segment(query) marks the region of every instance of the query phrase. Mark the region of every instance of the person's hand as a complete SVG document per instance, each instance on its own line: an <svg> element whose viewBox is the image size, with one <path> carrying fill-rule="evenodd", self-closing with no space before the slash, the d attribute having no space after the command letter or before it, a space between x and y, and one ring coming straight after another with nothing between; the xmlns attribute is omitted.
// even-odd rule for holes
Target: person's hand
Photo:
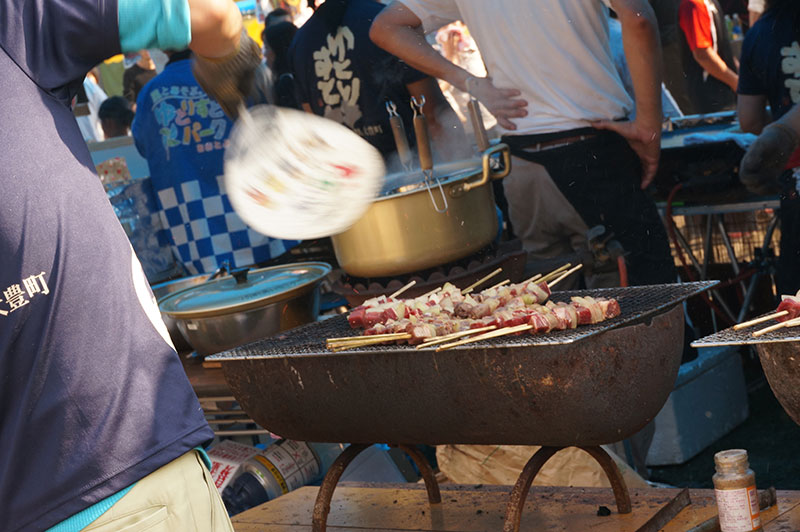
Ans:
<svg viewBox="0 0 800 532"><path fill-rule="evenodd" d="M527 117L527 101L517 98L522 93L516 89L500 89L494 86L490 78L478 78L470 75L465 84L468 93L482 103L495 118L500 126L508 130L516 130L516 125L509 119Z"/></svg>
<svg viewBox="0 0 800 532"><path fill-rule="evenodd" d="M206 93L218 102L222 109L230 118L235 119L238 115L238 109L252 89L255 71L261 61L261 50L255 41L247 35L246 31L242 30L238 48L235 52L223 58L207 58L195 54L192 63L192 71L198 83Z"/></svg>
<svg viewBox="0 0 800 532"><path fill-rule="evenodd" d="M626 139L641 161L642 171L641 188L646 189L651 183L657 172L661 148L660 144L661 134L660 128L649 127L634 121L619 121L604 120L591 123L594 128L613 131Z"/></svg>
<svg viewBox="0 0 800 532"><path fill-rule="evenodd" d="M800 138L793 129L781 123L774 123L766 127L746 152L740 164L739 177L742 183L752 192L759 195L775 195L781 190L777 179L785 167L791 155L800 145Z"/></svg>

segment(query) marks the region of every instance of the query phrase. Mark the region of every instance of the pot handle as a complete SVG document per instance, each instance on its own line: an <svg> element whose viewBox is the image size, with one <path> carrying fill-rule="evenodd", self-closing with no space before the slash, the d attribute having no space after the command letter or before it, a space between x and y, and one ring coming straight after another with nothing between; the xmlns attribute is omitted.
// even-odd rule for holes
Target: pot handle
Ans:
<svg viewBox="0 0 800 532"><path fill-rule="evenodd" d="M467 192L477 187L484 185L491 179L500 179L505 177L510 173L511 165L509 147L505 144L498 144L483 152L482 157L482 171L481 178L475 181L465 182L458 192L463 193ZM503 168L496 172L491 168L491 156L497 153L502 153Z"/></svg>

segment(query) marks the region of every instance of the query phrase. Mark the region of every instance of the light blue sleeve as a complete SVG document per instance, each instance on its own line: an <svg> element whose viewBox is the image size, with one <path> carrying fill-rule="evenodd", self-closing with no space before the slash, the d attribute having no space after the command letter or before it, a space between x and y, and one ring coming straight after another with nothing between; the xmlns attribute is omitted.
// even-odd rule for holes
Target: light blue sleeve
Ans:
<svg viewBox="0 0 800 532"><path fill-rule="evenodd" d="M187 48L191 40L191 26L188 0L118 0L118 18L121 47L123 52L133 52L145 49L180 50Z"/></svg>

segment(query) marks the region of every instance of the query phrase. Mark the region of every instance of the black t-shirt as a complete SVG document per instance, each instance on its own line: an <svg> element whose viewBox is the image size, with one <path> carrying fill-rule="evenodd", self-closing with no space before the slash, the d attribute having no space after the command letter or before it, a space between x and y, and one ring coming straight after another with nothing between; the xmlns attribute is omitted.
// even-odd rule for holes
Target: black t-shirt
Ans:
<svg viewBox="0 0 800 532"><path fill-rule="evenodd" d="M384 6L373 0L327 0L298 31L289 50L289 58L294 74L299 103L307 103L315 114L332 119L349 127L372 144L385 156L396 150L385 104L388 100L394 102L404 122L410 145L414 145L410 95L405 85L424 79L426 75L411 68L397 58L376 46L369 38L369 30L373 20ZM342 9L340 14L333 14L338 4Z"/></svg>
<svg viewBox="0 0 800 532"><path fill-rule="evenodd" d="M68 102L88 71L105 58L120 52L116 0L0 0L0 93L0 193L0 363L0 531L41 531L117 492L213 437L164 325L142 269L104 191Z"/></svg>
<svg viewBox="0 0 800 532"><path fill-rule="evenodd" d="M789 10L795 13L781 12L775 9L768 10L746 34L742 49L738 93L745 95L766 95L774 118L778 118L787 112L800 98L800 33L797 20L800 16L800 8L793 7Z"/></svg>

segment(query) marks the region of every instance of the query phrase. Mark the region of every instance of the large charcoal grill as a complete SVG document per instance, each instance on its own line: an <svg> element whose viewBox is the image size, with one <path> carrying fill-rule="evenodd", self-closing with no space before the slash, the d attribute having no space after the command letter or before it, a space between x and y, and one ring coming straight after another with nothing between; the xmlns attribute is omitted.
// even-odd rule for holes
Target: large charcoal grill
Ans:
<svg viewBox="0 0 800 532"><path fill-rule="evenodd" d="M695 341L691 346L704 347L742 345L754 346L758 352L762 367L772 390L784 409L795 422L800 424L800 327L789 327L776 330L757 337L752 336L753 332L777 323L776 321L770 321L754 326L736 331L731 327Z"/></svg>
<svg viewBox="0 0 800 532"><path fill-rule="evenodd" d="M596 445L619 441L639 430L658 412L672 388L681 358L683 331L683 308L673 308L680 302L715 285L715 281L553 293L553 300L568 300L573 294L618 298L622 315L602 323L548 334L500 337L436 353L433 348L417 350L407 345L380 345L333 353L325 350L325 338L354 334L343 316L300 327L279 336L263 340L211 357L221 362L227 381L246 412L262 426L285 437L307 441L392 442L431 444L455 443L569 445L577 443Z"/></svg>
<svg viewBox="0 0 800 532"><path fill-rule="evenodd" d="M211 357L221 362L225 377L244 410L265 428L290 439L352 443L332 465L321 486L314 506L312 531L325 532L334 488L347 465L373 442L397 443L415 462L422 473L431 505L442 502L433 471L413 445L454 443L543 445L526 465L510 495L503 531L518 532L523 505L534 476L550 457L564 447L579 446L600 463L611 484L619 513L631 512L630 497L618 467L600 445L625 439L645 426L662 407L673 387L682 355L684 318L682 301L715 285L716 281L555 293L551 299L565 302L573 295L617 298L622 315L602 323L554 333L497 338L442 351L399 345L371 346L332 354L325 349L326 338L353 334L343 316L303 326L273 338L263 340Z"/></svg>

